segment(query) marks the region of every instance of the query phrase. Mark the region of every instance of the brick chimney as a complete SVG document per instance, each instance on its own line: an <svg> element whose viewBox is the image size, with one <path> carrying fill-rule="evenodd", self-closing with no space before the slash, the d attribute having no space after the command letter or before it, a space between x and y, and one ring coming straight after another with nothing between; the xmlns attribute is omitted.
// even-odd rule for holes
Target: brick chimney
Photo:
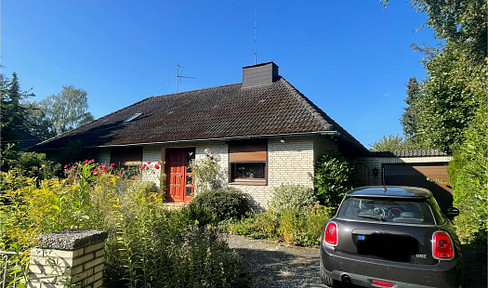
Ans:
<svg viewBox="0 0 488 288"><path fill-rule="evenodd" d="M260 85L269 84L276 81L279 75L278 72L278 67L275 63L271 62L266 62L268 63L264 63L251 66L247 66L242 68L243 73L242 74L242 87L250 87Z"/></svg>

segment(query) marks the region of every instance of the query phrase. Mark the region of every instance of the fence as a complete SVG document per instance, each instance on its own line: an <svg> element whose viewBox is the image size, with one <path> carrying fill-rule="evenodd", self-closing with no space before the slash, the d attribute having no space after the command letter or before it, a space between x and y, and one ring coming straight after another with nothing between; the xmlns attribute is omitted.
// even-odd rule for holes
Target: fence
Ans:
<svg viewBox="0 0 488 288"><path fill-rule="evenodd" d="M11 287L15 288L23 280L25 280L26 263L22 263L21 254L15 252L7 251L0 251L0 264L2 268L1 273L2 277L1 288Z"/></svg>

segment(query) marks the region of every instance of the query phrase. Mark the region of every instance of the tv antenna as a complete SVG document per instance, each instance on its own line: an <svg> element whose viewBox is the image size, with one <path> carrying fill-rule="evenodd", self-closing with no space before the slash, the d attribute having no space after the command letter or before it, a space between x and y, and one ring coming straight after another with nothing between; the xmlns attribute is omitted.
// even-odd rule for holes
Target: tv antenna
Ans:
<svg viewBox="0 0 488 288"><path fill-rule="evenodd" d="M176 89L176 93L180 92L179 91L179 83L180 83L182 78L191 79L197 79L193 77L185 76L181 75L181 73L180 69L184 67L178 64L177 67L177 74Z"/></svg>
<svg viewBox="0 0 488 288"><path fill-rule="evenodd" d="M257 27L256 21L257 23L256 16L256 10L255 8L254 19L254 65L257 65L257 41L256 37L257 31Z"/></svg>

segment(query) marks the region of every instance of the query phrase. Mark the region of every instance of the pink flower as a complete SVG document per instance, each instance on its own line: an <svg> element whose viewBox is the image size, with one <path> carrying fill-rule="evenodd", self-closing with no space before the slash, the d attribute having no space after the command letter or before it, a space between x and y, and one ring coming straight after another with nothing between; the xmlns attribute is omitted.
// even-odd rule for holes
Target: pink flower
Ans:
<svg viewBox="0 0 488 288"><path fill-rule="evenodd" d="M84 163L82 164L87 164L88 162L88 160L86 160L82 162Z"/></svg>
<svg viewBox="0 0 488 288"><path fill-rule="evenodd" d="M64 169L67 169L69 166L66 164L64 167Z"/></svg>
<svg viewBox="0 0 488 288"><path fill-rule="evenodd" d="M163 163L160 161L157 162L159 166L160 165Z"/></svg>
<svg viewBox="0 0 488 288"><path fill-rule="evenodd" d="M151 161L148 161L147 164L151 164Z"/></svg>
<svg viewBox="0 0 488 288"><path fill-rule="evenodd" d="M146 164L144 164L139 168L142 170L146 168Z"/></svg>
<svg viewBox="0 0 488 288"><path fill-rule="evenodd" d="M94 175L96 174L98 169L96 167L93 172L93 176Z"/></svg>
<svg viewBox="0 0 488 288"><path fill-rule="evenodd" d="M91 159L90 162L93 163L95 162L95 159Z"/></svg>
<svg viewBox="0 0 488 288"><path fill-rule="evenodd" d="M159 169L161 167L157 164L155 164L154 168L157 169Z"/></svg>
<svg viewBox="0 0 488 288"><path fill-rule="evenodd" d="M103 169L104 173L107 173L107 166L103 166Z"/></svg>
<svg viewBox="0 0 488 288"><path fill-rule="evenodd" d="M115 163L112 163L111 162L110 167L114 167L115 165Z"/></svg>

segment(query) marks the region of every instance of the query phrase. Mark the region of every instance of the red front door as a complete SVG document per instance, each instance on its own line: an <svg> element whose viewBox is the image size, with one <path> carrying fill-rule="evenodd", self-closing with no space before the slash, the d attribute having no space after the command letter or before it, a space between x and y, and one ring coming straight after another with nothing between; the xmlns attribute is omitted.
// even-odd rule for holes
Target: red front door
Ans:
<svg viewBox="0 0 488 288"><path fill-rule="evenodd" d="M170 202L190 202L193 197L194 189L193 182L194 184L193 174L190 168L190 164L195 156L195 148L176 148L174 149L166 149L166 159L165 172L167 176L166 185L167 189L166 196L166 200Z"/></svg>

